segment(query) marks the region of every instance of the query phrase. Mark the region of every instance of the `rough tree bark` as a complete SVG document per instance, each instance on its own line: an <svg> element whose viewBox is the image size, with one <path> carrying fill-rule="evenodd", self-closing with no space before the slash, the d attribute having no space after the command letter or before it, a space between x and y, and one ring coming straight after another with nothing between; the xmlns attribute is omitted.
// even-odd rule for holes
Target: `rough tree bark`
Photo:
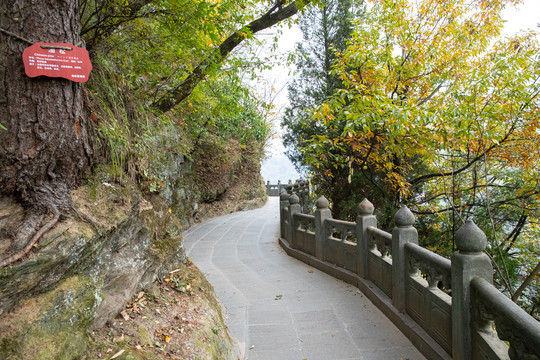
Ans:
<svg viewBox="0 0 540 360"><path fill-rule="evenodd" d="M162 113L169 111L190 95L199 82L205 78L209 67L219 63L246 38L246 33L254 34L260 31L268 28L296 14L299 9L297 4L301 1L294 1L285 7L286 0L277 0L273 6L263 15L233 33L223 41L213 54L205 59L197 66L193 70L184 81L183 81L170 92L160 99L151 105L151 108ZM304 6L310 3L312 0L302 0Z"/></svg>
<svg viewBox="0 0 540 360"><path fill-rule="evenodd" d="M40 235L40 229L50 227L53 221L57 221L59 211L69 208L69 189L77 185L90 168L92 161L92 150L87 132L88 126L84 111L83 89L81 85L64 79L40 77L28 78L25 74L22 59L23 50L30 45L22 39L34 42L62 42L78 44L80 29L79 0L1 0L0 6L0 83L0 122L6 129L0 129L0 195L15 197L24 204L26 211L25 222L14 236L11 248L16 256ZM42 227L41 223L47 213L53 214L53 219ZM0 262L0 267L15 260Z"/></svg>

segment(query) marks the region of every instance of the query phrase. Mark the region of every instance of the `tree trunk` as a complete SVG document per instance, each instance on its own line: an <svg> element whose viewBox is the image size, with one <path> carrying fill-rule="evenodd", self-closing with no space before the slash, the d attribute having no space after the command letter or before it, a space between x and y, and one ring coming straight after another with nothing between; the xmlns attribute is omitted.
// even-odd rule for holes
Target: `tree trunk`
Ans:
<svg viewBox="0 0 540 360"><path fill-rule="evenodd" d="M0 123L5 129L0 128L0 195L14 196L24 203L27 209L27 219L37 219L28 212L42 213L49 212L57 214L57 210L68 208L68 190L77 185L90 168L92 161L92 148L89 143L87 118L84 111L83 85L65 79L41 77L31 79L25 75L22 59L23 50L30 45L24 39L34 42L64 42L76 45L79 41L80 23L78 0L0 0L0 82ZM24 248L32 234L37 232L37 228L33 231L19 230L18 250Z"/></svg>

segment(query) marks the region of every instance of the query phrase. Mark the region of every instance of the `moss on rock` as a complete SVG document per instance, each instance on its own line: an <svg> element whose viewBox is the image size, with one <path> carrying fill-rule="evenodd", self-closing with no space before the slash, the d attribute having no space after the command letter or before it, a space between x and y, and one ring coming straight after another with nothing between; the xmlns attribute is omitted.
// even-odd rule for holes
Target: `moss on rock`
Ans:
<svg viewBox="0 0 540 360"><path fill-rule="evenodd" d="M89 334L92 327L102 325L119 311L135 292L166 273L173 266L185 263L186 259L182 243L182 226L159 195L147 199L128 178L116 183L106 167L99 167L86 185L72 192L73 213L69 214L44 236L35 249L27 258L10 266L0 269L0 353L0 359L68 359L83 358L90 339ZM21 215L14 211L18 219Z"/></svg>
<svg viewBox="0 0 540 360"><path fill-rule="evenodd" d="M88 342L87 330L93 319L95 309L100 300L95 294L95 285L92 279L84 276L73 276L60 283L54 290L32 298L21 301L17 309L3 316L0 322L0 331L3 335L0 344L0 358L8 360L31 359L72 359L82 357L86 351Z"/></svg>

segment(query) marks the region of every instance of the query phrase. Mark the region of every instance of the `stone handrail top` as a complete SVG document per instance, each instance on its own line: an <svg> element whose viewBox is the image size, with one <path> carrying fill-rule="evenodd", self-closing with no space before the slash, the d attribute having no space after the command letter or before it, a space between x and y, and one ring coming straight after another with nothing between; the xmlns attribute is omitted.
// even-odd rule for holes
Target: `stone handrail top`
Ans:
<svg viewBox="0 0 540 360"><path fill-rule="evenodd" d="M301 213L295 213L294 216L297 217L304 219L310 220L314 220L314 215L305 214Z"/></svg>
<svg viewBox="0 0 540 360"><path fill-rule="evenodd" d="M540 322L529 316L523 316L527 315L517 304L503 294L493 285L485 279L478 277L474 277L471 281L471 286L481 296L481 301L485 303L492 314L496 317L500 317L505 324L506 328L518 337L527 334L526 338L529 343L530 348L536 349L540 349Z"/></svg>
<svg viewBox="0 0 540 360"><path fill-rule="evenodd" d="M370 226L367 227L368 232L372 234L373 236L384 239L388 241L391 241L392 239L392 234L389 233L376 227Z"/></svg>
<svg viewBox="0 0 540 360"><path fill-rule="evenodd" d="M324 220L326 221L330 224L343 225L341 226L355 227L356 225L355 223L347 221L336 219L328 218Z"/></svg>
<svg viewBox="0 0 540 360"><path fill-rule="evenodd" d="M437 267L438 269L450 274L451 270L451 262L450 260L430 251L430 250L424 248L416 244L412 243L405 243L405 248L412 253L422 260L426 261Z"/></svg>

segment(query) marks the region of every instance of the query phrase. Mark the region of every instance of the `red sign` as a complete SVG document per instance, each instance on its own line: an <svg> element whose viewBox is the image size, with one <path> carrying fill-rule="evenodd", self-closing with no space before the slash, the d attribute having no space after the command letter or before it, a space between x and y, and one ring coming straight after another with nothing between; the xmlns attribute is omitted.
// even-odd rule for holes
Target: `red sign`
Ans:
<svg viewBox="0 0 540 360"><path fill-rule="evenodd" d="M87 82L92 68L87 50L65 43L37 43L23 50L23 60L27 76L32 77L42 76L53 77L61 77L76 82Z"/></svg>

